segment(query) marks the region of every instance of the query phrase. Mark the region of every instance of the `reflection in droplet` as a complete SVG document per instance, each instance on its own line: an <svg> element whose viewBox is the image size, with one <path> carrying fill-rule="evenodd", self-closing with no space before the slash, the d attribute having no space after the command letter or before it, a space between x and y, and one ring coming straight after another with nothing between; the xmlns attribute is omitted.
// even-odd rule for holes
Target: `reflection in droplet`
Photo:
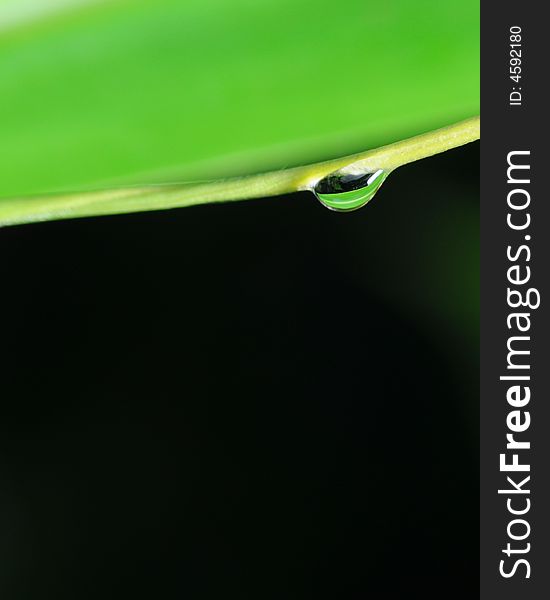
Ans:
<svg viewBox="0 0 550 600"><path fill-rule="evenodd" d="M313 189L314 193L321 203L329 209L342 212L355 210L367 204L374 196L384 181L387 177L389 173L381 169L367 173L347 173L340 171L334 173L324 178L317 183Z"/></svg>

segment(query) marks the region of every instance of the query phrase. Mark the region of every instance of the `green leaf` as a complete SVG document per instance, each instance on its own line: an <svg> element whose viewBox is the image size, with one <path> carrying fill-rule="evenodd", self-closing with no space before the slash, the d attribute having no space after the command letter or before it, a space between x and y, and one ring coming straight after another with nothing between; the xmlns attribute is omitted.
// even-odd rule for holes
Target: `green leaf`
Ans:
<svg viewBox="0 0 550 600"><path fill-rule="evenodd" d="M354 172L371 173L379 171L386 173L380 183L397 167L470 142L479 138L480 128L480 117L475 117L453 125L376 149L338 159L310 165L249 176L217 181L166 185L155 185L76 193L45 195L0 200L0 226L56 219L181 207L204 203L246 199L283 194L300 190L313 190L319 180L336 171L343 172L350 169ZM325 205L338 207L321 195L317 195ZM375 190L370 194L369 199L375 194Z"/></svg>
<svg viewBox="0 0 550 600"><path fill-rule="evenodd" d="M0 197L91 188L240 175L317 161L375 146L462 119L478 112L479 78L478 1L444 2L440 0L313 0L103 0L0 0Z"/></svg>

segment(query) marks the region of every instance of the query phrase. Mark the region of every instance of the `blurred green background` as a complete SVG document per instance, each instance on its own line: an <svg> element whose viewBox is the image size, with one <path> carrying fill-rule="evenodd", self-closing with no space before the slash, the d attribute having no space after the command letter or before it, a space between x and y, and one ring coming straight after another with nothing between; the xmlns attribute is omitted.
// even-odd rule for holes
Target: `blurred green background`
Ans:
<svg viewBox="0 0 550 600"><path fill-rule="evenodd" d="M140 182L218 177L311 162L371 147L472 116L479 111L479 76L478 1L442 2L435 0L262 0L114 0L110 1L0 0L0 196Z"/></svg>

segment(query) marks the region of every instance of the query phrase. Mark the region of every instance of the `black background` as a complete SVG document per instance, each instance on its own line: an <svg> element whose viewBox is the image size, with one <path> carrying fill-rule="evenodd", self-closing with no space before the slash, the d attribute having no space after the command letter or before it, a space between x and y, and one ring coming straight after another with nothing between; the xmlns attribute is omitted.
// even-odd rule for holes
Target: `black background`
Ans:
<svg viewBox="0 0 550 600"><path fill-rule="evenodd" d="M405 167L393 174L370 205L353 214L338 215L321 207L310 194L164 212L40 224L0 230L3 369L0 441L2 478L0 554L2 598L79 599L96 598L365 598L382 588L386 597L448 595L448 582L463 598L478 591L478 232L479 143Z"/></svg>

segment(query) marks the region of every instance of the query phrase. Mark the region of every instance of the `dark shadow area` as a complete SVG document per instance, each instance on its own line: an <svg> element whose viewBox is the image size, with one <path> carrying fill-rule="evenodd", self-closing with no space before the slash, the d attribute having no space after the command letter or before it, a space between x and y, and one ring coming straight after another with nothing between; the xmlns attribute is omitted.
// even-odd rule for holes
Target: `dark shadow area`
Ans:
<svg viewBox="0 0 550 600"><path fill-rule="evenodd" d="M371 204L354 214L335 214L323 208L310 194L180 210L43 224L0 230L3 362L1 431L1 591L3 600L163 598L264 600L378 597L375 590L384 585L386 598L446 596L449 583L464 598L478 593L478 442L479 144L474 144L401 169L390 177Z"/></svg>

